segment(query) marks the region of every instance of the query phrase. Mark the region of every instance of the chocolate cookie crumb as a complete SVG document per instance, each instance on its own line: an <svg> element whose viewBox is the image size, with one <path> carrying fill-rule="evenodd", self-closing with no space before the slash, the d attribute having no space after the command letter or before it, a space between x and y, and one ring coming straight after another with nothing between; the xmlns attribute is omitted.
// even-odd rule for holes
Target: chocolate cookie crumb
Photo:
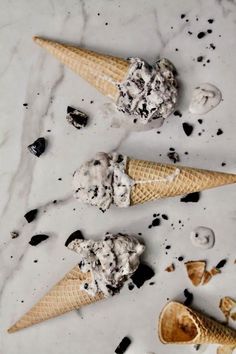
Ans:
<svg viewBox="0 0 236 354"><path fill-rule="evenodd" d="M183 258L185 257L181 256L179 258L178 256L178 261L181 262L185 259Z"/></svg>
<svg viewBox="0 0 236 354"><path fill-rule="evenodd" d="M203 123L203 120L202 119L198 119L198 123L201 124Z"/></svg>
<svg viewBox="0 0 236 354"><path fill-rule="evenodd" d="M198 62L202 62L203 60L203 56L198 56L197 59Z"/></svg>
<svg viewBox="0 0 236 354"><path fill-rule="evenodd" d="M166 214L162 214L162 218L165 220L168 220L169 218Z"/></svg>
<svg viewBox="0 0 236 354"><path fill-rule="evenodd" d="M152 278L155 274L152 268L151 268L147 265L143 263L140 263L139 267L131 277L132 280L135 285L139 288L148 280Z"/></svg>
<svg viewBox="0 0 236 354"><path fill-rule="evenodd" d="M176 112L175 110L173 114L176 116L182 117L182 113L178 110L176 110Z"/></svg>
<svg viewBox="0 0 236 354"><path fill-rule="evenodd" d="M175 163L180 161L180 158L178 153L176 152L169 152L167 155L169 159L173 161Z"/></svg>
<svg viewBox="0 0 236 354"><path fill-rule="evenodd" d="M28 106L28 103L23 103L23 106L26 107Z"/></svg>
<svg viewBox="0 0 236 354"><path fill-rule="evenodd" d="M41 137L39 138L27 147L30 152L34 155L38 157L40 157L40 155L44 153L46 146L46 142L45 138Z"/></svg>
<svg viewBox="0 0 236 354"><path fill-rule="evenodd" d="M192 134L193 130L193 126L190 124L186 122L185 121L182 125L184 131L187 136L190 136Z"/></svg>
<svg viewBox="0 0 236 354"><path fill-rule="evenodd" d="M129 283L128 285L128 289L132 291L134 288L134 284L133 283Z"/></svg>
<svg viewBox="0 0 236 354"><path fill-rule="evenodd" d="M34 209L30 211L25 214L24 217L27 221L29 223L30 223L36 218L38 211L38 209Z"/></svg>
<svg viewBox="0 0 236 354"><path fill-rule="evenodd" d="M202 31L198 33L197 37L200 39L203 39L201 38L205 37L206 33Z"/></svg>
<svg viewBox="0 0 236 354"><path fill-rule="evenodd" d="M79 129L83 128L87 125L88 121L88 115L81 111L70 106L68 106L67 109L67 114L66 118L68 122L74 126L75 128ZM92 101L89 103L93 103L93 101Z"/></svg>
<svg viewBox="0 0 236 354"><path fill-rule="evenodd" d="M34 263L37 263L39 261L36 259L35 258Z"/></svg>
<svg viewBox="0 0 236 354"><path fill-rule="evenodd" d="M222 128L221 130L220 127L217 131L217 133L216 133L218 136L223 134Z"/></svg>
<svg viewBox="0 0 236 354"><path fill-rule="evenodd" d="M211 31L213 30L209 29L208 28L207 33L211 34L213 32Z"/></svg>
<svg viewBox="0 0 236 354"><path fill-rule="evenodd" d="M224 267L227 262L227 259L222 259L216 266L215 268L219 269Z"/></svg>
<svg viewBox="0 0 236 354"><path fill-rule="evenodd" d="M44 234L40 234L32 236L31 241L30 239L29 243L31 246L36 246L43 241L49 238L49 236Z"/></svg>
<svg viewBox="0 0 236 354"><path fill-rule="evenodd" d="M215 46L212 42L210 45L210 46L214 51L216 47Z"/></svg>
<svg viewBox="0 0 236 354"><path fill-rule="evenodd" d="M11 231L10 234L12 239L14 239L18 237L19 235L20 234L16 231Z"/></svg>
<svg viewBox="0 0 236 354"><path fill-rule="evenodd" d="M200 192L193 192L195 193L190 193L180 199L181 202L187 202L185 203L192 202L198 202L200 198Z"/></svg>
<svg viewBox="0 0 236 354"><path fill-rule="evenodd" d="M115 350L115 353L118 354L124 354L127 349L131 343L130 337L129 339L126 335L126 337L124 337Z"/></svg>
<svg viewBox="0 0 236 354"><path fill-rule="evenodd" d="M152 222L152 226L155 226L153 227L158 226L159 226L161 221L159 218L155 218Z"/></svg>
<svg viewBox="0 0 236 354"><path fill-rule="evenodd" d="M186 298L185 302L184 300L184 305L189 306L192 304L193 300L193 294L188 291L188 289L185 289L184 291L184 295Z"/></svg>
<svg viewBox="0 0 236 354"><path fill-rule="evenodd" d="M186 14L181 14L180 18L181 16L181 19L185 18Z"/></svg>
<svg viewBox="0 0 236 354"><path fill-rule="evenodd" d="M189 32L188 30L188 34L191 35L194 33L190 31Z"/></svg>
<svg viewBox="0 0 236 354"><path fill-rule="evenodd" d="M84 237L81 231L79 230L77 230L71 234L66 241L65 244L66 248L73 240L80 239L84 239Z"/></svg>
<svg viewBox="0 0 236 354"><path fill-rule="evenodd" d="M221 166L225 166L226 164L227 163L223 162L222 161Z"/></svg>
<svg viewBox="0 0 236 354"><path fill-rule="evenodd" d="M208 19L208 23L212 24L214 21L214 19Z"/></svg>

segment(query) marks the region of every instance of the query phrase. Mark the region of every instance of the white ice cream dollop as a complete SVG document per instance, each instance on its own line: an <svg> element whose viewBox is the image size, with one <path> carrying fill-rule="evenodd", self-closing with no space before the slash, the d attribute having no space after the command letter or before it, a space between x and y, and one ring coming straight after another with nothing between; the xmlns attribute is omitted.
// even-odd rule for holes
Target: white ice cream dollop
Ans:
<svg viewBox="0 0 236 354"><path fill-rule="evenodd" d="M82 272L86 272L90 271L92 276L92 281L90 284L86 283L82 284L82 289L93 295L101 291L106 296L113 295L120 291L124 284L133 274L137 269L140 263L140 255L144 252L145 248L144 244L140 242L137 238L119 233L115 235L107 233L102 240L96 241L90 240L76 239L69 243L68 248L78 253L80 257L80 261L79 265Z"/></svg>
<svg viewBox="0 0 236 354"><path fill-rule="evenodd" d="M192 97L189 108L190 113L200 115L204 114L208 112L217 106L220 102L222 98L222 96L220 90L215 86L211 84L207 83L202 83L194 89L192 96Z"/></svg>
<svg viewBox="0 0 236 354"><path fill-rule="evenodd" d="M215 242L215 235L212 229L202 226L198 226L191 232L190 236L192 244L196 247L204 249L208 249L213 247Z"/></svg>

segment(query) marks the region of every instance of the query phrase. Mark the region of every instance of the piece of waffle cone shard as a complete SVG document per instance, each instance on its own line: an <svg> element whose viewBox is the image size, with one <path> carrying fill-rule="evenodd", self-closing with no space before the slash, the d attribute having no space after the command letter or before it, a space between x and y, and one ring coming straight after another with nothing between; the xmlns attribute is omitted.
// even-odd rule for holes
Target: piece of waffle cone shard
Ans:
<svg viewBox="0 0 236 354"><path fill-rule="evenodd" d="M127 165L126 172L130 178L134 181L131 191L131 205L139 204L144 202L167 197L173 197L179 195L185 195L190 193L197 192L224 185L236 183L236 175L225 173L206 170L175 165L158 163L147 161L129 159Z"/></svg>
<svg viewBox="0 0 236 354"><path fill-rule="evenodd" d="M12 333L24 328L60 315L70 311L95 302L104 298L103 293L98 293L94 296L90 296L86 291L82 289L83 284L91 282L91 273L82 273L78 265L69 272L65 275L63 279L58 282L45 296L24 315L12 326L8 330L9 333Z"/></svg>
<svg viewBox="0 0 236 354"><path fill-rule="evenodd" d="M159 337L162 343L167 344L202 344L207 343L227 345L236 345L236 331L219 323L216 321L183 305L177 302L170 302L163 309L159 319L158 329Z"/></svg>
<svg viewBox="0 0 236 354"><path fill-rule="evenodd" d="M49 52L63 64L88 82L104 95L109 97L116 102L119 95L117 85L121 83L125 78L130 65L128 61L124 59L91 51L86 49L53 41L39 37L33 37L34 41Z"/></svg>

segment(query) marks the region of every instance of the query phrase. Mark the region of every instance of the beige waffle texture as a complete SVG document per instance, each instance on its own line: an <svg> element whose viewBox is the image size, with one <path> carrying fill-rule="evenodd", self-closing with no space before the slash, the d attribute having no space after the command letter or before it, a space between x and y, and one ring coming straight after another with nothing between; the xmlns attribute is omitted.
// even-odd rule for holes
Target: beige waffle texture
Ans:
<svg viewBox="0 0 236 354"><path fill-rule="evenodd" d="M157 163L148 161L129 159L127 165L126 172L135 182L140 181L143 183L138 183L131 187L131 205L139 204L156 199L186 194L216 187L224 185L231 184L236 182L236 175L199 169L173 165ZM173 174L178 167L180 171L179 175L174 178L172 182L169 182L163 179ZM161 181L150 183L151 180L159 180ZM150 181L146 183L145 181Z"/></svg>
<svg viewBox="0 0 236 354"><path fill-rule="evenodd" d="M161 342L167 344L200 344L207 343L228 345L232 345L236 344L236 331L219 323L214 320L199 313L177 302L169 302L164 308L159 319L158 331Z"/></svg>
<svg viewBox="0 0 236 354"><path fill-rule="evenodd" d="M120 58L98 53L82 48L64 44L38 37L33 37L34 41L49 52L62 63L88 82L104 95L109 97L116 102L119 94L117 87L117 84L122 82L125 78L127 74L130 63L128 61Z"/></svg>
<svg viewBox="0 0 236 354"><path fill-rule="evenodd" d="M63 279L58 282L45 296L11 327L7 330L10 334L24 328L43 321L60 315L70 311L95 302L104 298L104 296L102 293L98 293L95 297L91 296L85 291L81 289L81 285L86 282L88 283L91 282L91 277L90 273L82 273L78 265L65 275Z"/></svg>

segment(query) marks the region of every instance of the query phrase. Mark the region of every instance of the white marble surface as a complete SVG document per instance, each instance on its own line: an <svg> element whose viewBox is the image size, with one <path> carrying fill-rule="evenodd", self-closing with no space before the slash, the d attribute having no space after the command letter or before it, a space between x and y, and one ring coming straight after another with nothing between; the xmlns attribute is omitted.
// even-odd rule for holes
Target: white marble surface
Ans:
<svg viewBox="0 0 236 354"><path fill-rule="evenodd" d="M230 186L204 192L199 202L194 204L180 203L179 198L158 201L129 209L110 209L105 215L91 207L80 205L76 200L61 204L40 214L35 222L22 226L25 212L55 199L63 198L71 193L71 180L74 169L83 161L98 151L116 149L135 157L168 162L167 154L169 147L175 147L180 155L182 164L236 173L235 110L236 1L230 0L176 0L131 1L61 0L1 0L0 5L0 41L1 45L0 68L0 272L0 354L65 354L111 354L122 337L126 335L131 336L132 344L126 354L143 354L149 351L156 353L194 353L193 348L162 345L156 335L156 322L161 309L168 298L183 300L183 290L187 288L194 293L194 305L223 320L217 304L222 295L235 296L236 266L233 262L235 257L236 187ZM74 74L63 67L31 41L31 37L36 34L66 41L122 56L141 56L152 63L159 55L168 57L175 63L181 80L181 100L178 108L183 114L182 118L171 116L157 135L156 130L129 134L123 129L110 128L109 121L103 118L104 105L108 101ZM151 286L147 284L139 290L124 290L119 296L60 317L11 335L6 333L6 329L26 311L57 280L76 263L77 256L65 248L64 243L70 233L80 228L87 237L99 238L104 231L142 232L147 248L144 259L156 269L155 285ZM211 82L221 89L224 100L218 107L203 117L204 123L199 125L197 116L191 116L187 109L192 88L202 82ZM215 277L206 287L193 288L186 276L183 265L174 258L181 255L187 259L207 259L210 267L223 258L229 259L220 276ZM209 226L216 232L216 246L210 250L194 249L189 238L192 229L199 225ZM73 105L87 112L91 117L91 124L85 129L79 132L65 121L66 105ZM40 136L47 137L49 144L47 152L38 159L29 153L26 146ZM170 221L163 221L160 227L148 229L154 212L167 213ZM51 236L47 241L34 248L27 244L32 235L41 232ZM193 135L187 138L181 126L184 121L191 122L195 127ZM176 267L175 273L166 274L163 269L174 260ZM213 29L212 33L201 40L197 38L197 32ZM211 61L204 66L195 60L200 54ZM12 240L9 232L21 227L20 237ZM166 256L163 243L166 238L172 247ZM215 346L209 346L205 353L215 353ZM224 134L216 136L218 128L223 130ZM217 49L206 49L211 42ZM210 17L215 19L211 26L207 21ZM183 220L184 226L179 228L178 220ZM202 136L197 135L202 129L206 129ZM28 109L22 106L23 102L28 102ZM182 13L186 14L185 20L179 17ZM171 226L171 222L176 226L174 231Z"/></svg>

